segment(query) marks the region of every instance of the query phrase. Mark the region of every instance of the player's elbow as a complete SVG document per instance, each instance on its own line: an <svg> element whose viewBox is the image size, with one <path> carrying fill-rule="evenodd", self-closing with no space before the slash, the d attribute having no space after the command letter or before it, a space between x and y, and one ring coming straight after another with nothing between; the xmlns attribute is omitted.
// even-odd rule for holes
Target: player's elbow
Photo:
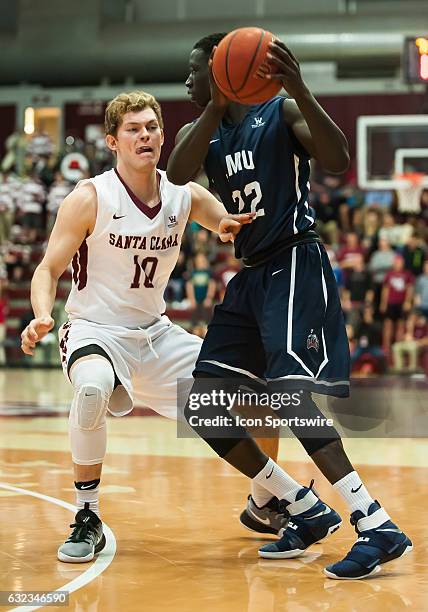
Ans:
<svg viewBox="0 0 428 612"><path fill-rule="evenodd" d="M172 183L176 185L184 185L191 181L193 177L187 172L182 168L178 165L172 162L168 162L166 171L168 180Z"/></svg>
<svg viewBox="0 0 428 612"><path fill-rule="evenodd" d="M178 186L181 186L186 184L190 179L188 180L187 181L185 177L180 176L180 175L175 173L168 170L167 171L167 177L170 182Z"/></svg>
<svg viewBox="0 0 428 612"><path fill-rule="evenodd" d="M348 150L343 150L340 154L323 165L324 170L332 174L337 174L339 175L345 173L349 169L350 163L350 158Z"/></svg>

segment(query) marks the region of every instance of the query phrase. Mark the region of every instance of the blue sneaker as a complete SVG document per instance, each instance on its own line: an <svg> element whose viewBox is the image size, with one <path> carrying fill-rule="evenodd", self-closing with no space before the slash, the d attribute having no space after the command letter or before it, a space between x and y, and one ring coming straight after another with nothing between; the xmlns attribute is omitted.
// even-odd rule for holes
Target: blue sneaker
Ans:
<svg viewBox="0 0 428 612"><path fill-rule="evenodd" d="M278 541L267 544L259 549L259 556L263 558L274 559L291 558L299 556L311 545L324 539L338 529L342 522L340 516L331 508L317 497L311 488L303 487L297 494L296 501L286 505L286 512L291 514L288 524L282 536Z"/></svg>
<svg viewBox="0 0 428 612"><path fill-rule="evenodd" d="M344 559L325 568L324 572L329 578L347 580L362 579L380 572L380 565L398 558L410 552L413 547L411 540L392 522L383 508L375 501L370 506L366 517L361 511L355 511L351 516L351 523L355 528L358 535L358 539ZM382 518L386 520L379 526L373 528L373 523L377 525Z"/></svg>

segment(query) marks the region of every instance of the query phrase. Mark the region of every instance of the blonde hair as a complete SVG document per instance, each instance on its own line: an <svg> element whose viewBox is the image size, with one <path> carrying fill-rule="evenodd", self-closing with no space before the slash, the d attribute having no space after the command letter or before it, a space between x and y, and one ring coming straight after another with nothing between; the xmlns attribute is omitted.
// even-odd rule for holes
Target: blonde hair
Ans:
<svg viewBox="0 0 428 612"><path fill-rule="evenodd" d="M111 135L115 136L125 114L129 112L137 112L148 107L152 109L155 113L160 126L163 130L163 120L160 106L156 99L150 94L143 91L133 91L135 92L121 93L108 103L105 113L105 131L106 135Z"/></svg>

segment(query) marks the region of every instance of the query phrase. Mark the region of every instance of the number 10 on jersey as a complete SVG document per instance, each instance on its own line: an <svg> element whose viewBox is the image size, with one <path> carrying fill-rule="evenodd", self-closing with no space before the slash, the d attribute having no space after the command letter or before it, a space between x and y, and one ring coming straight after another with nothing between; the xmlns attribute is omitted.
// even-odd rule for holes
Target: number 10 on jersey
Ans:
<svg viewBox="0 0 428 612"><path fill-rule="evenodd" d="M140 263L140 259L138 255L134 255L135 271L133 281L130 288L140 288L141 272L143 272L144 276L144 280L143 285L147 288L154 288L153 281L158 262L158 258L154 257L146 257Z"/></svg>

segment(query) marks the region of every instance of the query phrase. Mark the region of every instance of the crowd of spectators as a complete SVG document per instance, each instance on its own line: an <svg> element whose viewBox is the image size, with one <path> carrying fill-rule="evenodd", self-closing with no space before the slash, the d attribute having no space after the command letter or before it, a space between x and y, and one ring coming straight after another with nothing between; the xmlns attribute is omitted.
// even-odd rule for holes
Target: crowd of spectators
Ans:
<svg viewBox="0 0 428 612"><path fill-rule="evenodd" d="M391 191L363 192L348 182L342 184L340 177L322 177L312 182L311 205L316 212L317 228L323 239L337 280L347 327L353 372L378 372L417 373L428 372L427 310L428 302L428 254L427 249L428 227L428 190L421 191L420 210L417 214L410 214L400 211L396 192Z"/></svg>
<svg viewBox="0 0 428 612"><path fill-rule="evenodd" d="M317 229L323 239L337 281L346 322L354 375L391 372L409 373L428 372L428 251L428 189L421 192L421 211L415 215L400 212L396 193L392 191L366 192L358 190L353 179L314 173L311 183L310 205L316 213ZM0 365L6 364L8 346L14 344L6 332L15 312L25 311L17 323L17 332L31 313L28 300L30 275L42 255L45 242L53 226L60 203L73 188L75 181L64 179L60 157L74 149L71 145L55 158L45 142L42 153L40 140L27 150L27 171L19 177L10 170L0 173ZM188 227L178 261L167 287L165 298L172 317L202 337L214 305L223 298L227 283L240 270L240 263L234 257L232 248L219 242L213 234L192 223ZM91 145L84 149L89 162L87 173L94 174L109 168L112 162Z"/></svg>

